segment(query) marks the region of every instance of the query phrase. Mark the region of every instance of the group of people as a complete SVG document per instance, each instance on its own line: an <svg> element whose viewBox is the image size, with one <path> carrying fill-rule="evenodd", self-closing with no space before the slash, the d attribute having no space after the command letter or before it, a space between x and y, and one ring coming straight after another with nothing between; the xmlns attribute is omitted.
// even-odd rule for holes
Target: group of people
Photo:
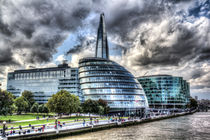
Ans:
<svg viewBox="0 0 210 140"><path fill-rule="evenodd" d="M65 122L61 123L61 122L56 120L55 123L54 129L55 128L56 130L59 126L61 129L64 125L65 127Z"/></svg>
<svg viewBox="0 0 210 140"><path fill-rule="evenodd" d="M94 119L94 124L98 124L99 123L99 119L95 118ZM93 118L91 116L90 119L89 125L93 125ZM86 124L86 120L84 118L83 121L83 126L88 126L88 124Z"/></svg>
<svg viewBox="0 0 210 140"><path fill-rule="evenodd" d="M32 126L30 123L27 129L23 129L21 125L19 126L19 130L15 129L12 127L11 126L11 130L6 132L6 134L5 132L6 136L18 134L20 135L22 134L26 134L34 132L44 132L45 129L48 128L46 129L50 128L49 125L50 124L40 126L38 127ZM94 124L99 124L99 120L98 118L94 118L90 117L90 122L88 123L87 124L85 119L83 119L83 126L93 125ZM55 123L54 127L56 130L59 126L61 128L66 125L65 122L61 123L60 121L56 120L55 119ZM38 117L35 119L39 120L40 118ZM77 119L76 119L75 121L82 121ZM0 133L3 134L3 133L2 129ZM52 127L53 129L53 126Z"/></svg>

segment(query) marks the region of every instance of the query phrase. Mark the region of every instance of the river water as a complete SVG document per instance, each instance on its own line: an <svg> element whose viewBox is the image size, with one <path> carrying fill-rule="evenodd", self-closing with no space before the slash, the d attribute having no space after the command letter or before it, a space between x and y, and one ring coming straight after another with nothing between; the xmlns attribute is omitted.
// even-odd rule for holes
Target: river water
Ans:
<svg viewBox="0 0 210 140"><path fill-rule="evenodd" d="M189 115L175 118L158 121L132 126L130 126L122 128L116 128L89 133L61 138L58 140L164 140L168 139L179 140L210 140L210 112L198 112L191 115Z"/></svg>

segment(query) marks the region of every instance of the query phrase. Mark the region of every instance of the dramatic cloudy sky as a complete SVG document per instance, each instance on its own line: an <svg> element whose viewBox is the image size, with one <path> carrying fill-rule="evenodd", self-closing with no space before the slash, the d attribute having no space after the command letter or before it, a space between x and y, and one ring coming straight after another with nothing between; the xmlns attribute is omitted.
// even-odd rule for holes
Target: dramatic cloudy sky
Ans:
<svg viewBox="0 0 210 140"><path fill-rule="evenodd" d="M55 66L64 59L68 59L69 63L72 67L76 67L80 58L87 56L93 56L95 49L96 32L100 13L104 12L105 15L111 59L124 66L136 76L150 75L155 74L170 74L176 76L181 76L189 82L191 86L191 96L197 95L201 98L210 98L210 0L112 0L0 0L0 81L5 89L6 85L6 76L8 72L18 69Z"/></svg>

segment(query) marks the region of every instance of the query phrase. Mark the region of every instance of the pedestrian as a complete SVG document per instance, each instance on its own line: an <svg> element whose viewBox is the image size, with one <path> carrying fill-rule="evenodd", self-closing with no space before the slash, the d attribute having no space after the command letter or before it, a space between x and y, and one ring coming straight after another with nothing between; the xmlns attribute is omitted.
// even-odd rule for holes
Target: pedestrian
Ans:
<svg viewBox="0 0 210 140"><path fill-rule="evenodd" d="M15 130L13 130L13 134L15 134Z"/></svg>
<svg viewBox="0 0 210 140"><path fill-rule="evenodd" d="M85 119L83 119L83 126L85 126Z"/></svg>

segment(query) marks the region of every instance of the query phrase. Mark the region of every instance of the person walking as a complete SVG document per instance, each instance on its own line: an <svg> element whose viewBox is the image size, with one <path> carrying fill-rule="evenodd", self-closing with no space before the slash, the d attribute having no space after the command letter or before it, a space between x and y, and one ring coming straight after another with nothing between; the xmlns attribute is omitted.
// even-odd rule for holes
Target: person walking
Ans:
<svg viewBox="0 0 210 140"><path fill-rule="evenodd" d="M83 119L83 126L85 126L85 119Z"/></svg>

